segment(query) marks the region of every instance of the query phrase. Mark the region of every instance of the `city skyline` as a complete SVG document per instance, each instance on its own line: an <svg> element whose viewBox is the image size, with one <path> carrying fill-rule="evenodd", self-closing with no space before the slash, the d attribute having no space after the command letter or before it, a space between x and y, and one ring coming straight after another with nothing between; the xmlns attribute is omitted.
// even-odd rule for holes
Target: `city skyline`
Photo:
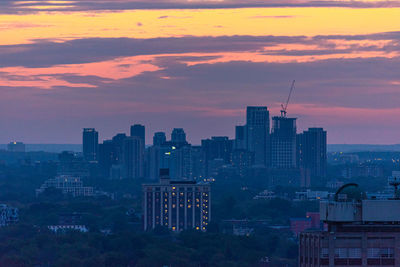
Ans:
<svg viewBox="0 0 400 267"><path fill-rule="evenodd" d="M0 101L0 144L16 140L28 143L60 143L75 144L80 142L80 128L93 127L99 131L101 140L111 138L115 131L128 133L130 125L136 123L146 125L148 132L169 131L173 128L184 128L190 142L199 144L200 140L212 136L234 136L234 125L242 125L245 106L268 106L271 115L279 115L280 106L286 99L291 81L295 79L297 83L288 111L289 116L298 118L300 131L312 127L322 127L329 132L328 140L329 144L400 144L399 110L398 106L400 83L397 72L400 67L399 1L314 1L302 0L272 1L240 1L236 0L212 1L135 1L131 0L105 1L26 1L9 0L0 2L0 90L2 94Z"/></svg>

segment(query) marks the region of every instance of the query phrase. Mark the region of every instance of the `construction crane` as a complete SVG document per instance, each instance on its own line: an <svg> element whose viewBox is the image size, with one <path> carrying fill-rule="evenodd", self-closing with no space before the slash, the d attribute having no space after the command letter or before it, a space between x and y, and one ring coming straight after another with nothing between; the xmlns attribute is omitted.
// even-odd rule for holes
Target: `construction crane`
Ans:
<svg viewBox="0 0 400 267"><path fill-rule="evenodd" d="M280 112L281 112L281 117L286 117L287 113L287 108L293 91L295 86L295 80L293 80L290 90L285 106L284 104L281 104L281 108L282 108Z"/></svg>

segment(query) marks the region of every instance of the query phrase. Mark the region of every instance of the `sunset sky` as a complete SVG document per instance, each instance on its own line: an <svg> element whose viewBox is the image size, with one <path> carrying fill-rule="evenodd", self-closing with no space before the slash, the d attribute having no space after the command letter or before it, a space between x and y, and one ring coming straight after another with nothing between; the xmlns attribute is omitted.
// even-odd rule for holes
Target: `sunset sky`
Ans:
<svg viewBox="0 0 400 267"><path fill-rule="evenodd" d="M240 0L201 1L179 0L163 1L141 0L25 1L0 0L0 144L16 140L31 143L80 143L82 127L95 127L100 133L100 139L107 139L119 132L127 132L130 125L136 123L146 124L148 142L155 131L166 131L168 135L174 126L184 128L190 141L198 145L201 139L221 135L234 137L234 125L244 124L246 105L267 105L273 115L278 115L281 103L286 100L292 80L296 79L296 87L287 114L298 118L298 131L311 127L323 127L328 130L328 143L358 143L385 144L400 143L400 1L331 1L281 0L272 1Z"/></svg>

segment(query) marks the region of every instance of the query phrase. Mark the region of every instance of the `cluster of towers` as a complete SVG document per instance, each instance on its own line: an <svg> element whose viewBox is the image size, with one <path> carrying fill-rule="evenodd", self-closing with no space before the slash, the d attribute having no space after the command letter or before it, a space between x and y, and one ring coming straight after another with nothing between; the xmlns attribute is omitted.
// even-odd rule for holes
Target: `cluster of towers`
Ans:
<svg viewBox="0 0 400 267"><path fill-rule="evenodd" d="M269 109L264 106L248 106L246 112L246 124L242 126L236 126L235 140L224 136L216 136L201 141L201 145L191 145L186 139L186 134L182 128L174 128L168 141L165 132L156 132L153 137L153 142L152 146L146 146L145 131L145 126L137 124L131 127L130 136L123 134L118 134L110 140L105 140L102 144L98 145L98 133L93 129L84 129L83 136L83 148L84 156L87 161L97 162L104 176L116 179L127 178L147 178L151 180L159 180L159 169L169 168L171 178L183 180L201 180L213 178L223 171L233 172L241 176L245 176L258 170L264 171L266 176L276 185L280 183L306 186L310 184L312 177L324 177L326 173L326 148L327 144L326 133L322 128L311 128L298 135L296 129L296 118L289 118L284 115L272 117L272 129L271 127Z"/></svg>

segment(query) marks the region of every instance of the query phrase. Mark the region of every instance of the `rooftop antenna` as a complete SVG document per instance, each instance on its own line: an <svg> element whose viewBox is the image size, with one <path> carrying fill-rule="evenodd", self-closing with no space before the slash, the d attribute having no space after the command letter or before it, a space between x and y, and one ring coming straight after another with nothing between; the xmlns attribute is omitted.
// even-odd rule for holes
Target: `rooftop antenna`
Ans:
<svg viewBox="0 0 400 267"><path fill-rule="evenodd" d="M293 80L290 90L285 106L284 104L281 104L281 108L282 108L280 112L281 112L281 117L286 117L287 113L287 108L293 91L295 86L295 80Z"/></svg>

